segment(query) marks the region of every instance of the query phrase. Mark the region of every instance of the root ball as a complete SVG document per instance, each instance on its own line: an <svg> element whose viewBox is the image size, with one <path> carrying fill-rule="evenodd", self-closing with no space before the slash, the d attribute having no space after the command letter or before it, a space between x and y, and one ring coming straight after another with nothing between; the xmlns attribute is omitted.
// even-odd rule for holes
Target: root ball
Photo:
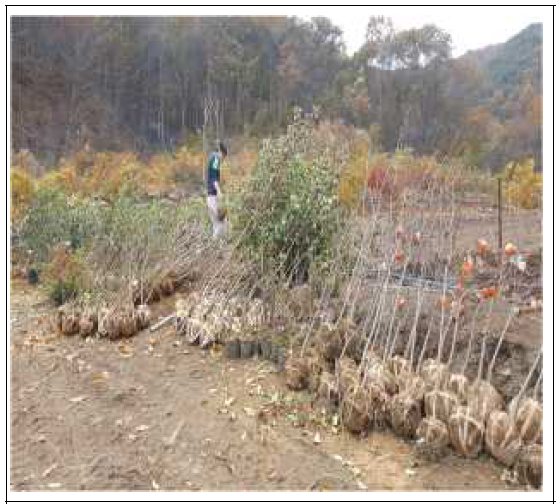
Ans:
<svg viewBox="0 0 556 504"><path fill-rule="evenodd" d="M391 404L391 424L395 433L401 437L407 439L415 439L417 429L423 417L422 401L414 399L409 393L404 392L396 395Z"/></svg>
<svg viewBox="0 0 556 504"><path fill-rule="evenodd" d="M341 408L341 416L343 425L352 433L357 434L366 430L369 424L368 403L368 399L364 389L360 387L359 389L353 390L346 394L342 401Z"/></svg>
<svg viewBox="0 0 556 504"><path fill-rule="evenodd" d="M476 416L480 418L482 422L486 422L487 419L492 412L504 409L504 401L502 397L494 387L494 386L487 381L483 380L479 380L470 386L467 398L467 403L473 410Z"/></svg>
<svg viewBox="0 0 556 504"><path fill-rule="evenodd" d="M452 414L459 404L456 396L450 392L438 390L434 390L424 395L425 412L427 417L431 418L435 418L447 424Z"/></svg>
<svg viewBox="0 0 556 504"><path fill-rule="evenodd" d="M542 405L532 398L525 398L517 403L517 398L514 398L509 407L510 417L517 431L523 442L529 444L538 443L542 440L543 420L543 410Z"/></svg>
<svg viewBox="0 0 556 504"><path fill-rule="evenodd" d="M432 359L428 359L423 364L420 371L420 375L424 381L427 391L438 389L442 390L446 388L450 374L447 366Z"/></svg>
<svg viewBox="0 0 556 504"><path fill-rule="evenodd" d="M303 390L307 388L309 384L310 372L311 372L309 363L307 359L302 357L290 357L286 362L285 366L286 378L286 385L292 390Z"/></svg>
<svg viewBox="0 0 556 504"><path fill-rule="evenodd" d="M498 461L507 467L512 467L517 458L522 447L521 441L516 430L512 424L509 416L506 412L500 411L493 411L490 415L486 424L485 437L485 447L487 452Z"/></svg>
<svg viewBox="0 0 556 504"><path fill-rule="evenodd" d="M450 440L449 436L448 429L445 423L436 418L427 417L422 419L416 432L417 440L417 453L423 458L430 461L437 461L448 454Z"/></svg>
<svg viewBox="0 0 556 504"><path fill-rule="evenodd" d="M467 406L458 406L450 418L448 425L451 443L458 454L468 457L477 457L481 451L483 446L484 428L484 423L478 418L473 409Z"/></svg>
<svg viewBox="0 0 556 504"><path fill-rule="evenodd" d="M536 488L542 488L543 472L543 450L542 445L534 444L527 446L521 451L516 464L516 468L518 476L521 482Z"/></svg>

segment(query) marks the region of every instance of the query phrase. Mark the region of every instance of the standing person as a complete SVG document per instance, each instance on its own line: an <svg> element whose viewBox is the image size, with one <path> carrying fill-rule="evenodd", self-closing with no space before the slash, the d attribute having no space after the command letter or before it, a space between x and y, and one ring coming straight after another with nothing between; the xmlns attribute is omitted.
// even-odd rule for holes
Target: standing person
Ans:
<svg viewBox="0 0 556 504"><path fill-rule="evenodd" d="M219 212L219 199L222 195L220 184L220 168L227 154L227 149L223 142L219 142L218 149L210 154L207 166L207 202L209 214L213 227L213 237L218 237L223 233L225 226L225 221L220 219Z"/></svg>

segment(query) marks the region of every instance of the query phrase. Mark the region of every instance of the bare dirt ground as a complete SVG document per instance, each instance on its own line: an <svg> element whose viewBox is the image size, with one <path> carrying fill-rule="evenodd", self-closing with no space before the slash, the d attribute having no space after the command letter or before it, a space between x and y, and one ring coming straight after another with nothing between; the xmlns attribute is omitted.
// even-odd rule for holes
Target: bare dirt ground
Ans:
<svg viewBox="0 0 556 504"><path fill-rule="evenodd" d="M524 489L502 481L503 468L486 457L470 461L452 455L437 464L418 461L412 445L394 437L390 432L372 433L362 440L314 421L305 421L302 414L312 415L309 395L288 393L281 375L268 363L256 360L230 362L218 351L208 352L182 344L169 326L153 334L146 331L123 343L57 336L48 326L47 317L53 311L40 291L14 280L11 292L11 487L12 491L47 490L181 490L279 491L284 490L463 490L471 491ZM170 301L156 306L157 315L171 312Z"/></svg>
<svg viewBox="0 0 556 504"><path fill-rule="evenodd" d="M502 218L502 239L504 244L510 242L514 243L521 251L529 252L542 247L542 225L543 217L542 210L518 210L503 209ZM474 249L478 238L485 239L496 248L498 241L498 211L496 207L474 206L465 209L462 214L457 216L457 225L461 232L457 235L457 249L467 248Z"/></svg>

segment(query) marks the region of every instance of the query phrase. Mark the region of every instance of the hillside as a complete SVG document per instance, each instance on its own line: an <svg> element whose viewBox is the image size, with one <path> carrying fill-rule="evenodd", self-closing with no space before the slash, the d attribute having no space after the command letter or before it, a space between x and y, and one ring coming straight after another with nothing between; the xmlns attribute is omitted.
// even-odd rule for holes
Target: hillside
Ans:
<svg viewBox="0 0 556 504"><path fill-rule="evenodd" d="M501 170L510 161L534 157L537 168L541 167L540 133L542 124L541 73L542 25L531 25L506 42L452 59L450 33L435 25L396 31L390 19L373 17L369 19L370 36L353 56L346 56L342 30L322 16L305 21L292 17L277 17L270 23L265 17L129 18L48 18L14 17L11 27L12 64L11 135L13 153L28 149L46 166L54 167L61 158L89 146L96 151L173 152L183 144L203 144L205 151L216 137L261 137L283 131L297 105L309 112L316 105L321 111L321 118L375 131L376 149L391 153L403 145L422 155L464 156L466 163L490 170Z"/></svg>
<svg viewBox="0 0 556 504"><path fill-rule="evenodd" d="M484 96L492 96L498 91L502 91L507 98L516 95L519 88L529 82L533 85L534 91L540 94L542 89L542 24L536 23L530 25L504 43L489 46L474 51L470 51L461 57L461 59L474 62L485 79L482 87Z"/></svg>

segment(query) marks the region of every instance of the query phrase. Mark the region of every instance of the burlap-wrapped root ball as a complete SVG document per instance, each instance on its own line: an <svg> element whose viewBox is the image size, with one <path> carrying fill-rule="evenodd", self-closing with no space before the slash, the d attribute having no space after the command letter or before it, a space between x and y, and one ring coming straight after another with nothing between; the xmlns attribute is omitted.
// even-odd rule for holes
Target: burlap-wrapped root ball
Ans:
<svg viewBox="0 0 556 504"><path fill-rule="evenodd" d="M97 331L99 336L104 338L108 338L112 331L112 323L111 310L105 307L104 307L99 310L98 314L98 318Z"/></svg>
<svg viewBox="0 0 556 504"><path fill-rule="evenodd" d="M174 280L171 275L167 275L161 279L158 285L158 289L162 296L170 296L174 293L176 289L176 285Z"/></svg>
<svg viewBox="0 0 556 504"><path fill-rule="evenodd" d="M114 310L112 316L114 321L113 323L115 327L115 333L112 337L113 339L126 338L131 337L136 331L136 325L134 320L132 316L125 310Z"/></svg>
<svg viewBox="0 0 556 504"><path fill-rule="evenodd" d="M441 390L434 390L425 394L424 399L425 413L428 418L435 418L446 424L448 423L450 417L459 404L456 396L450 392Z"/></svg>
<svg viewBox="0 0 556 504"><path fill-rule="evenodd" d="M406 359L400 356L395 356L390 358L386 362L386 367L390 373L394 377L394 381L398 392L406 389L408 382L412 381L416 375L412 371L410 362Z"/></svg>
<svg viewBox="0 0 556 504"><path fill-rule="evenodd" d="M386 366L389 371L396 377L411 372L411 366L410 361L398 355L396 355L391 357L386 360Z"/></svg>
<svg viewBox="0 0 556 504"><path fill-rule="evenodd" d="M484 424L474 410L468 406L458 406L449 419L448 428L452 445L458 454L468 457L477 457L483 448L484 428Z"/></svg>
<svg viewBox="0 0 556 504"><path fill-rule="evenodd" d="M369 424L369 411L368 398L365 389L362 387L356 387L345 394L341 402L341 417L343 426L352 433L357 434L361 433L366 430Z"/></svg>
<svg viewBox="0 0 556 504"><path fill-rule="evenodd" d="M384 390L387 394L393 396L398 392L398 386L394 375L382 361L377 357L373 355L371 356L368 355L365 359L363 366L363 371L366 384L367 383L378 383Z"/></svg>
<svg viewBox="0 0 556 504"><path fill-rule="evenodd" d="M360 361L364 351L366 341L360 334L356 333L352 333L344 336L343 338L345 346L345 355L357 361Z"/></svg>
<svg viewBox="0 0 556 504"><path fill-rule="evenodd" d="M450 375L447 365L428 358L422 365L420 371L420 377L424 380L427 390L427 391L434 390L442 390L446 388Z"/></svg>
<svg viewBox="0 0 556 504"><path fill-rule="evenodd" d="M417 440L417 453L423 458L430 461L437 461L448 454L450 441L448 429L445 423L434 417L427 417L422 419L416 432Z"/></svg>
<svg viewBox="0 0 556 504"><path fill-rule="evenodd" d="M469 393L470 383L466 376L459 374L450 374L448 379L447 386L447 390L456 396L458 400L462 404L466 404Z"/></svg>
<svg viewBox="0 0 556 504"><path fill-rule="evenodd" d="M286 384L291 390L295 390L297 391L306 389L309 385L310 373L310 368L308 360L306 357L289 357L285 364Z"/></svg>
<svg viewBox="0 0 556 504"><path fill-rule="evenodd" d="M121 337L120 314L115 309L101 308L98 313L98 327L97 331L99 336L113 340L115 340Z"/></svg>
<svg viewBox="0 0 556 504"><path fill-rule="evenodd" d="M340 399L340 394L338 381L335 375L326 371L325 371L320 375L319 386L317 393L317 402L325 407L326 410L331 411L335 410L339 403Z"/></svg>
<svg viewBox="0 0 556 504"><path fill-rule="evenodd" d="M467 399L467 403L472 409L475 415L479 417L482 422L486 422L491 412L494 411L503 410L505 406L503 398L497 391L492 384L484 380L479 380L470 385Z"/></svg>
<svg viewBox="0 0 556 504"><path fill-rule="evenodd" d="M359 386L361 382L359 370L355 362L348 358L345 357L336 361L336 373L338 377L340 392L341 395L345 394L349 391Z"/></svg>
<svg viewBox="0 0 556 504"><path fill-rule="evenodd" d="M138 330L142 330L148 328L150 324L152 316L151 312L148 306L144 304L137 306L134 314Z"/></svg>
<svg viewBox="0 0 556 504"><path fill-rule="evenodd" d="M391 411L390 413L391 398L384 388L383 385L378 382L370 382L365 385L368 407L369 425L374 429L381 430L386 428L390 421Z"/></svg>
<svg viewBox="0 0 556 504"><path fill-rule="evenodd" d="M424 380L419 376L412 373L409 373L404 376L404 380L400 382L399 394L403 394L410 395L414 399L423 403L425 394L427 390Z"/></svg>
<svg viewBox="0 0 556 504"><path fill-rule="evenodd" d="M59 311L59 314L61 311L60 324L60 329L63 334L68 336L77 334L80 329L80 323L81 315L80 311L76 308L72 307L66 307Z"/></svg>
<svg viewBox="0 0 556 504"><path fill-rule="evenodd" d="M495 459L507 467L513 467L523 445L507 413L503 411L493 411L489 416L487 421L484 439L486 451Z"/></svg>
<svg viewBox="0 0 556 504"><path fill-rule="evenodd" d="M312 289L308 284L303 285L292 288L289 293L289 305L293 315L296 320L304 319L313 313L313 306L314 302Z"/></svg>
<svg viewBox="0 0 556 504"><path fill-rule="evenodd" d="M406 391L395 395L391 403L390 412L390 422L395 433L401 437L407 439L415 439L417 429L423 417L422 399L416 398Z"/></svg>
<svg viewBox="0 0 556 504"><path fill-rule="evenodd" d="M84 311L81 315L79 323L79 335L83 337L87 337L92 335L96 332L98 320L96 311L90 309Z"/></svg>
<svg viewBox="0 0 556 504"><path fill-rule="evenodd" d="M543 421L543 409L541 404L537 401L531 398L523 398L518 403L518 398L514 398L508 408L510 417L517 431L523 442L527 444L540 443L542 439Z"/></svg>
<svg viewBox="0 0 556 504"><path fill-rule="evenodd" d="M542 488L543 472L543 450L542 445L532 444L524 447L519 454L516 464L516 470L520 481L535 488Z"/></svg>
<svg viewBox="0 0 556 504"><path fill-rule="evenodd" d="M136 310L132 308L123 311L121 318L121 333L123 337L131 337L135 335L140 329L139 322L136 315Z"/></svg>
<svg viewBox="0 0 556 504"><path fill-rule="evenodd" d="M333 329L322 328L317 339L316 344L317 350L324 360L330 363L334 363L340 356L343 348L344 342L339 330Z"/></svg>
<svg viewBox="0 0 556 504"><path fill-rule="evenodd" d="M309 375L308 386L309 391L315 393L319 390L320 380L322 374L325 369L325 364L322 360L318 354L312 352L308 356Z"/></svg>

